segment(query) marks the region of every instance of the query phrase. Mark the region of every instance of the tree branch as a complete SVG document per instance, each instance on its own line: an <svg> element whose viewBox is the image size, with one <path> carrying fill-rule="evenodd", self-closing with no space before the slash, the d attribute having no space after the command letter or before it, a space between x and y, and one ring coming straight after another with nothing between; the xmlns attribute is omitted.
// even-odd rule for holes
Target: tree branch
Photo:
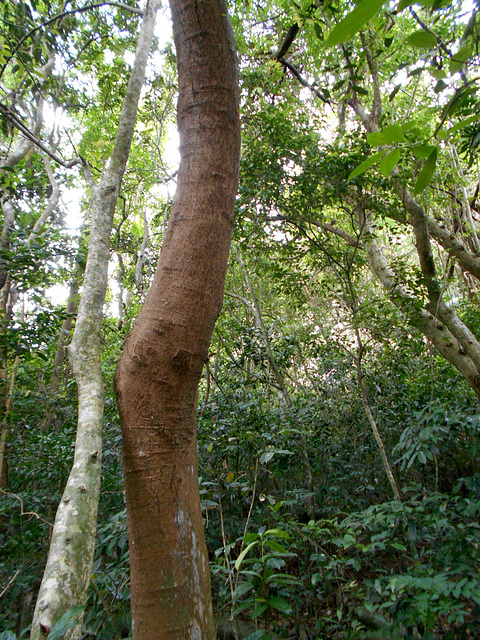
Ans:
<svg viewBox="0 0 480 640"><path fill-rule="evenodd" d="M48 149L46 145L38 139L36 135L29 130L21 121L16 114L9 109L6 105L0 103L0 110L5 116L24 136L45 153L53 160L65 168L70 168L82 162L80 157L77 157L69 161L65 161Z"/></svg>
<svg viewBox="0 0 480 640"><path fill-rule="evenodd" d="M80 8L62 12L41 24L31 30L21 38L13 49L3 65L0 69L0 77L2 76L10 61L19 50L25 41L34 35L38 31L47 26L69 15L80 13L96 8L104 6L114 6L131 12L143 16L143 11L136 7L131 7L128 5L120 2L108 1L93 3Z"/></svg>

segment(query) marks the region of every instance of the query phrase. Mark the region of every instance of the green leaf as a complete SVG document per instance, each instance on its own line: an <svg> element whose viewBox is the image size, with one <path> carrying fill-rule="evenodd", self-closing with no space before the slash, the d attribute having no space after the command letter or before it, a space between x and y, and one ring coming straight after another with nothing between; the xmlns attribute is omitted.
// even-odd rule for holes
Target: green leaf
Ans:
<svg viewBox="0 0 480 640"><path fill-rule="evenodd" d="M429 157L429 156L436 148L435 146L427 145L417 145L411 149L412 154L416 157L425 159Z"/></svg>
<svg viewBox="0 0 480 640"><path fill-rule="evenodd" d="M371 133L367 135L367 142L372 146L381 146L389 143L386 137L383 132L378 131Z"/></svg>
<svg viewBox="0 0 480 640"><path fill-rule="evenodd" d="M448 129L447 134L450 135L466 127L474 122L479 119L479 115L475 114L466 118L452 127Z"/></svg>
<svg viewBox="0 0 480 640"><path fill-rule="evenodd" d="M466 63L472 54L472 49L471 45L465 45L461 47L457 53L453 55L449 63L449 71L453 74L460 70L462 66Z"/></svg>
<svg viewBox="0 0 480 640"><path fill-rule="evenodd" d="M241 598L244 595L253 589L253 584L249 582L244 582L237 586L234 592L234 599L237 600Z"/></svg>
<svg viewBox="0 0 480 640"><path fill-rule="evenodd" d="M273 574L267 578L266 583L267 584L301 584L298 579L294 578L289 574L279 573L277 574Z"/></svg>
<svg viewBox="0 0 480 640"><path fill-rule="evenodd" d="M464 106L468 99L472 93L476 93L476 86L465 86L458 89L454 95L444 108L442 112L442 119L445 119L447 115L451 116L459 109Z"/></svg>
<svg viewBox="0 0 480 640"><path fill-rule="evenodd" d="M435 93L437 93L437 94L441 92L448 87L448 84L443 81L444 80L439 80L436 84L434 88Z"/></svg>
<svg viewBox="0 0 480 640"><path fill-rule="evenodd" d="M243 602L234 610L233 615L235 616L247 609L252 607L255 603L255 599L250 599Z"/></svg>
<svg viewBox="0 0 480 640"><path fill-rule="evenodd" d="M382 174L386 177L388 177L393 169L397 165L401 155L401 151L398 149L394 149L388 153L381 161L379 165L379 169Z"/></svg>
<svg viewBox="0 0 480 640"><path fill-rule="evenodd" d="M433 66L430 70L431 75L438 80L441 80L447 77L447 73L442 69L438 69L434 67Z"/></svg>
<svg viewBox="0 0 480 640"><path fill-rule="evenodd" d="M318 22L315 22L314 25L315 34L319 40L323 41L323 31Z"/></svg>
<svg viewBox="0 0 480 640"><path fill-rule="evenodd" d="M432 178L435 171L437 161L438 149L436 146L428 157L417 179L417 181L413 190L414 194L418 194L425 190Z"/></svg>
<svg viewBox="0 0 480 640"><path fill-rule="evenodd" d="M423 30L419 30L409 35L407 39L407 42L410 46L418 48L426 48L431 49L436 47L438 43L437 39L435 35L429 32Z"/></svg>
<svg viewBox="0 0 480 640"><path fill-rule="evenodd" d="M55 624L48 635L46 640L57 640L63 637L66 631L72 628L78 624L78 620L76 618L85 608L84 606L76 605L67 610Z"/></svg>
<svg viewBox="0 0 480 640"><path fill-rule="evenodd" d="M237 571L238 571L245 557L251 549L259 544L259 540L254 540L256 541L251 542L241 553L238 557L235 563L235 567Z"/></svg>
<svg viewBox="0 0 480 640"><path fill-rule="evenodd" d="M273 550L280 553L287 553L287 550L279 543L275 540L268 540L266 544Z"/></svg>
<svg viewBox="0 0 480 640"><path fill-rule="evenodd" d="M368 158L353 170L349 176L348 181L362 174L366 171L372 166L384 155L385 151L381 151L374 154Z"/></svg>
<svg viewBox="0 0 480 640"><path fill-rule="evenodd" d="M402 131L405 133L410 131L416 127L417 123L415 120L411 120L401 125Z"/></svg>
<svg viewBox="0 0 480 640"><path fill-rule="evenodd" d="M268 535L285 539L287 539L290 537L288 533L280 529L269 529L271 530L267 530L264 534L264 538Z"/></svg>
<svg viewBox="0 0 480 640"><path fill-rule="evenodd" d="M283 599L278 597L273 596L268 599L268 604L273 608L283 612L283 613L288 614L292 613L292 609L290 603Z"/></svg>
<svg viewBox="0 0 480 640"><path fill-rule="evenodd" d="M268 607L268 603L266 603L262 602L258 604L252 609L251 616L252 618L256 618L263 614L265 612Z"/></svg>
<svg viewBox="0 0 480 640"><path fill-rule="evenodd" d="M403 142L405 139L403 126L396 124L384 128L381 132L387 141L388 143Z"/></svg>
<svg viewBox="0 0 480 640"><path fill-rule="evenodd" d="M265 630L261 629L254 632L245 637L244 640L261 640L265 638L266 638Z"/></svg>
<svg viewBox="0 0 480 640"><path fill-rule="evenodd" d="M0 633L0 640L17 640L17 636L12 632L8 630L6 630Z"/></svg>
<svg viewBox="0 0 480 640"><path fill-rule="evenodd" d="M361 30L363 26L377 14L384 5L384 0L362 0L350 13L333 28L326 42L326 47L331 47L344 42L353 37L357 32Z"/></svg>
<svg viewBox="0 0 480 640"><path fill-rule="evenodd" d="M352 88L357 94L365 96L368 95L368 91L362 87L358 85L352 85Z"/></svg>

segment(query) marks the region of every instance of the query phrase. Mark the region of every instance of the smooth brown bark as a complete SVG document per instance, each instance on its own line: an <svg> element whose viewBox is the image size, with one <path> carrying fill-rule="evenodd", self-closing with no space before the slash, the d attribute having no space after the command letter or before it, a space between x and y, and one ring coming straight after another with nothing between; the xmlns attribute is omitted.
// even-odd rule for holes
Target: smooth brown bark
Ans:
<svg viewBox="0 0 480 640"><path fill-rule="evenodd" d="M130 550L133 636L135 640L215 639L210 593L208 559L204 541L197 475L196 424L197 385L205 362L214 325L222 305L225 276L233 223L233 213L238 177L239 151L238 89L235 47L224 0L171 0L179 80L178 122L181 158L177 189L167 230L153 283L121 357L116 374L116 388L123 436L126 495Z"/></svg>

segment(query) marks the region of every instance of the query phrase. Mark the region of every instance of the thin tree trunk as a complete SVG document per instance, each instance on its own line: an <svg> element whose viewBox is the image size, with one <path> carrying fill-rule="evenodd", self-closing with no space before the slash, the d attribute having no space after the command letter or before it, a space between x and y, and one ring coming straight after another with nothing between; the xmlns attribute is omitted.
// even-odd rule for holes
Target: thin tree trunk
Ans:
<svg viewBox="0 0 480 640"><path fill-rule="evenodd" d="M396 277L389 267L386 259L374 238L371 226L371 215L358 208L357 213L359 217L359 227L363 233L363 244L366 250L369 263L372 270L390 296L393 303L405 313L411 324L419 329L434 345L442 356L453 365L466 380L480 401L480 372L470 357L459 348L459 344L450 329L426 309L419 307L418 300L410 295L397 281Z"/></svg>
<svg viewBox="0 0 480 640"><path fill-rule="evenodd" d="M51 377L49 386L44 419L41 426L42 432L47 432L51 425L54 416L53 405L59 386L63 370L63 366L67 350L66 344L69 337L73 322L73 316L77 308L78 301L79 283L80 275L75 279L70 286L69 295L66 307L66 318L63 320L57 345Z"/></svg>
<svg viewBox="0 0 480 640"><path fill-rule="evenodd" d="M293 403L284 378L278 366L271 348L270 340L264 324L258 299L247 271L239 254L237 253L236 258L242 270L252 302L251 307L255 320L255 324L261 332L267 354L268 361L276 381L280 393L283 398L286 405L290 412L290 416L298 433L300 444L300 449L302 456L305 469L307 489L310 494L314 494L313 476L310 463L307 444L303 427L299 422L294 414L293 407ZM308 500L309 514L312 518L314 515L314 505L311 495Z"/></svg>
<svg viewBox="0 0 480 640"><path fill-rule="evenodd" d="M355 332L358 349L355 360L357 381L360 389L362 402L363 407L369 423L372 429L380 454L386 475L391 487L393 493L396 500L401 501L401 497L399 489L389 462L383 440L372 412L369 400L367 388L364 381L361 361L364 351L364 347L360 337L359 329L355 327Z"/></svg>
<svg viewBox="0 0 480 640"><path fill-rule="evenodd" d="M161 0L150 0L145 12L137 44L135 60L124 100L113 151L101 180L93 189L91 228L86 267L75 330L70 349L70 356L78 389L78 419L74 463L57 512L47 563L37 601L32 625L31 640L44 640L57 620L72 607L85 604L92 566L96 531L96 520L100 482L104 397L104 387L101 369L101 324L108 274L110 238L115 208L133 136L139 99L152 40L156 14ZM80 639L83 614L76 617L77 624L63 636L69 640Z"/></svg>
<svg viewBox="0 0 480 640"><path fill-rule="evenodd" d="M7 430L7 424L8 414L12 407L16 376L20 360L18 354L15 358L10 375L10 380L4 409L4 413L0 428L0 487L3 488L7 487L8 483L8 473L5 461L5 453Z"/></svg>
<svg viewBox="0 0 480 640"><path fill-rule="evenodd" d="M233 226L233 213L238 180L239 146L238 88L235 44L224 0L170 0L178 68L179 93L177 119L181 143L181 159L177 189L155 276L139 316L127 341L117 369L115 381L123 437L125 481L130 554L133 639L138 640L213 640L215 636L210 589L208 557L205 546L198 486L196 428L197 387L208 351L214 325L222 305L225 276Z"/></svg>

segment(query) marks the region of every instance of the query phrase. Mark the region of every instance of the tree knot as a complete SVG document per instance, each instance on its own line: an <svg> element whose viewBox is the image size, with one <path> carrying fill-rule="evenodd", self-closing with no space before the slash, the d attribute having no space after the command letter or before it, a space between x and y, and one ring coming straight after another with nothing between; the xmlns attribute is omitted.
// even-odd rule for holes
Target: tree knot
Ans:
<svg viewBox="0 0 480 640"><path fill-rule="evenodd" d="M177 370L182 371L188 371L190 363L191 355L188 351L179 349L172 359L172 364Z"/></svg>

